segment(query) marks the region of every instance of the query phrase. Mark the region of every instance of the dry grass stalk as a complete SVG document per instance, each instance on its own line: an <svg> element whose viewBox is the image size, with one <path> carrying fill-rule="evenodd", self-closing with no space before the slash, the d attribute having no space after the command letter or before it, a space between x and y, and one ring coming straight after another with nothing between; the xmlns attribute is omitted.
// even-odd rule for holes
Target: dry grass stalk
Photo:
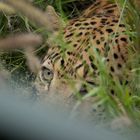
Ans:
<svg viewBox="0 0 140 140"><path fill-rule="evenodd" d="M35 74L37 74L40 69L41 65L40 67L40 62L38 58L34 55L34 49L31 47L29 47L25 49L25 55L27 60L27 64L29 68L31 71L32 72Z"/></svg>
<svg viewBox="0 0 140 140"><path fill-rule="evenodd" d="M42 43L42 39L41 36L35 34L27 33L25 34L19 34L11 36L8 37L4 39L0 39L0 49L6 50L18 48L25 48L31 46L37 46L41 44Z"/></svg>
<svg viewBox="0 0 140 140"><path fill-rule="evenodd" d="M49 6L47 10L47 11L51 13L49 13L45 14L47 13L43 12L40 10L31 5L32 4L26 1L28 0L5 0L2 2L10 6L16 10L18 12L19 12L24 15L32 21L36 23L38 25L45 28L48 32L54 32L59 29L60 21L58 18L57 14L56 14L54 9L52 8L54 7Z"/></svg>
<svg viewBox="0 0 140 140"><path fill-rule="evenodd" d="M0 11L3 11L9 14L10 13L11 14L15 13L15 10L9 6L1 2L0 3Z"/></svg>

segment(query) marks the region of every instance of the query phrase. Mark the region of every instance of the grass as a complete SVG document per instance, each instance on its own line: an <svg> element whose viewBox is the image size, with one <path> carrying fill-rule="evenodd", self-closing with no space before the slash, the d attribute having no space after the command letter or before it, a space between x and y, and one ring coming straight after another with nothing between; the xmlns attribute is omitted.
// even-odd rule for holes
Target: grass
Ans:
<svg viewBox="0 0 140 140"><path fill-rule="evenodd" d="M95 104L103 104L107 108L107 112L113 119L118 118L122 116L128 117L136 126L140 126L140 110L139 112L140 106L140 83L139 54L140 49L139 48L139 39L140 41L139 34L139 28L138 26L140 21L138 12L133 1L123 0L116 0L119 6L122 10L120 19L125 21L128 28L128 33L133 40L134 40L134 44L130 44L135 46L135 54L132 53L129 65L132 65L132 72L133 78L132 82L132 86L131 90L126 84L120 85L116 80L115 86L107 72L104 64L104 60L97 53L98 68L101 73L100 79L99 77L100 82L100 86L95 89L90 88L89 92L86 96L82 97L80 101L76 105L77 107L81 101L91 96L98 94L100 100ZM48 38L48 33L41 27L37 26L27 18L20 14L7 14L4 12L0 12L0 37L4 37L10 34L25 32L31 32L41 34L44 38ZM31 85L26 81L32 81L34 78L33 74L29 70L26 64L25 54L19 48L13 52L0 52L1 63L4 68L8 69L14 78L19 82L27 86ZM60 15L63 21L67 22L67 20L72 18L80 14L82 10L86 5L90 5L94 0L88 0L90 1L82 0L84 1L76 0L48 0L47 2L44 0L33 0L33 5L40 8L40 9L45 10L48 4L52 5ZM41 57L45 54L46 50L46 46L45 42L35 51L37 55ZM116 94L117 92L117 97L113 97L108 95L108 87L114 87ZM62 47L66 47L61 40L58 40L60 44L63 44ZM20 74L22 76L17 80L16 76ZM133 31L129 32L130 26ZM132 96L129 96L129 92L131 92Z"/></svg>

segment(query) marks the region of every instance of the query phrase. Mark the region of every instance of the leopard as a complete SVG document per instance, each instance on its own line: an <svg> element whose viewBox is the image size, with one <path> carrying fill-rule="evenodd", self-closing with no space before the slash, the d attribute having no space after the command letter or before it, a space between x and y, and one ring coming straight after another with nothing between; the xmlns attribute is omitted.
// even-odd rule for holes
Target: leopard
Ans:
<svg viewBox="0 0 140 140"><path fill-rule="evenodd" d="M101 60L105 67L107 73L114 81L118 81L121 85L124 80L126 85L128 82L128 76L125 71L127 69L132 69L127 67L127 62L129 59L129 50L133 48L130 47L132 40L127 33L127 28L124 21L119 19L121 19L121 10L115 2L111 2L107 0L95 0L92 5L91 5L83 11L81 15L72 19L70 19L66 25L58 31L56 33L60 32L59 35L51 40L46 54L41 63L41 67L37 75L35 82L39 97L47 98L48 100L52 100L52 98L57 97L59 103L63 102L65 106L70 106L74 105L76 101L84 96L86 96L89 91L97 88L101 83L100 79L101 71L98 66ZM89 115L92 111L92 114L99 114L93 116L99 116L105 110L99 104L97 108L95 108L91 105L98 99L95 95L86 99L83 104L80 105L80 109L81 108ZM107 87L109 95L114 96L115 92L111 87ZM60 37L63 43L59 42ZM106 78L106 83L108 80Z"/></svg>

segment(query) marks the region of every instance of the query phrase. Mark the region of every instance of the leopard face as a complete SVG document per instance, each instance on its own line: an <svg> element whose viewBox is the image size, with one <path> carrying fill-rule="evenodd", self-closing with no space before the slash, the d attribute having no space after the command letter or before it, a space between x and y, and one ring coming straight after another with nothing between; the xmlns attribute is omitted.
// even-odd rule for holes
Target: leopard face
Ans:
<svg viewBox="0 0 140 140"><path fill-rule="evenodd" d="M97 57L100 56L101 59L103 59L107 69L109 75L115 80L121 81L124 75L123 72L126 67L126 65L128 58L128 54L130 39L126 32L126 28L124 23L120 19L120 15L119 10L116 4L110 3L107 1L96 0L95 3L83 12L81 16L75 19L69 21L69 22L63 31L63 41L66 46L67 47L63 48L60 43L59 45L54 43L48 50L46 55L42 63L41 69L36 79L36 83L39 93L43 93L49 96L58 96L64 101L68 102L70 98L74 96L74 93L80 92L78 93L84 94L87 92L86 85L88 84L91 89L95 87L100 85L99 76L100 78L100 72L98 68L98 61Z"/></svg>

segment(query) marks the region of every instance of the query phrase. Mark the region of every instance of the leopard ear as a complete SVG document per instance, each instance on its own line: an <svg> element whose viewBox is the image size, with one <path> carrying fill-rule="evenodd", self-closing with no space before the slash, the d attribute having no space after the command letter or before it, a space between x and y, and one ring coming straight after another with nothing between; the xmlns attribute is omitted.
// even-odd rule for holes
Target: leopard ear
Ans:
<svg viewBox="0 0 140 140"><path fill-rule="evenodd" d="M56 13L54 8L52 6L48 5L46 9L46 15L51 25L54 30L54 32L60 30L58 29L63 28L61 26L63 25L61 24L62 22L60 19L60 18L57 13Z"/></svg>

